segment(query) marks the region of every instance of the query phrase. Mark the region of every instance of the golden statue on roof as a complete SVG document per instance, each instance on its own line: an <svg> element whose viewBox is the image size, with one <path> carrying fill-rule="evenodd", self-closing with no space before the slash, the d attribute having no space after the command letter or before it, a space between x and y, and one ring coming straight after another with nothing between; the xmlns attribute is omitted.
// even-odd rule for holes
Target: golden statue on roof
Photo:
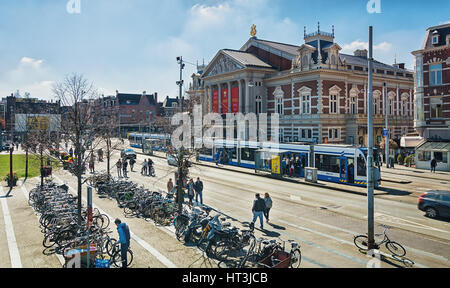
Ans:
<svg viewBox="0 0 450 288"><path fill-rule="evenodd" d="M253 37L255 37L257 33L256 27L257 26L253 24L251 27L251 30L250 35Z"/></svg>

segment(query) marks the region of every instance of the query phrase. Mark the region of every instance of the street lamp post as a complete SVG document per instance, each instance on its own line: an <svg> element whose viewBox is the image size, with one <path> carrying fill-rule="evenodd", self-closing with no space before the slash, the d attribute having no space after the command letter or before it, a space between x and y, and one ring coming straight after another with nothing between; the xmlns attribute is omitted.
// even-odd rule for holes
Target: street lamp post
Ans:
<svg viewBox="0 0 450 288"><path fill-rule="evenodd" d="M388 84L384 83L384 88L385 100L384 98L385 104L385 124L386 128L385 133L385 154L386 164L386 168L389 168L389 144L390 140L389 135L389 127L388 125L389 119L388 120L389 115L389 101L387 93L387 85Z"/></svg>
<svg viewBox="0 0 450 288"><path fill-rule="evenodd" d="M375 248L374 233L374 194L373 159L373 81L373 28L371 25L369 28L369 48L368 71L368 140L367 163L367 172L368 206L368 250L371 250Z"/></svg>

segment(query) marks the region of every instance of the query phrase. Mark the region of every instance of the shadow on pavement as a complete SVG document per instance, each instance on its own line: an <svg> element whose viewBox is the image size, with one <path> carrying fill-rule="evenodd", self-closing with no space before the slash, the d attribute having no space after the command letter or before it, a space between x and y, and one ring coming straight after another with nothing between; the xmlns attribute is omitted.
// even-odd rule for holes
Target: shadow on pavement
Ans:
<svg viewBox="0 0 450 288"><path fill-rule="evenodd" d="M383 187L379 187L377 190L383 191L388 193L388 195L399 196L405 196L413 194L410 192L396 189Z"/></svg>
<svg viewBox="0 0 450 288"><path fill-rule="evenodd" d="M279 230L286 230L286 229L285 227L270 223L267 224L269 225L273 228Z"/></svg>

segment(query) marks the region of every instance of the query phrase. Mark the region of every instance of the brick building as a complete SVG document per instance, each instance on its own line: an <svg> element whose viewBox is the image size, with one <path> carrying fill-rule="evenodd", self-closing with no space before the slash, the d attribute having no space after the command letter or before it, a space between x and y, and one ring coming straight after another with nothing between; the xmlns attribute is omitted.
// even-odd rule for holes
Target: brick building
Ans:
<svg viewBox="0 0 450 288"><path fill-rule="evenodd" d="M415 117L414 126L418 133L426 140L416 148L415 159L416 167L422 169L430 169L430 159L436 159L437 163L436 170L450 171L450 24L446 24L428 28L426 32L425 40L420 50L412 52L415 57L415 67L416 71L415 84Z"/></svg>
<svg viewBox="0 0 450 288"><path fill-rule="evenodd" d="M321 31L319 27L316 32L307 34L305 27L304 44L300 46L275 42L252 37L239 50L221 49L202 74L205 92L205 100L208 104L209 111L222 114L231 113L280 113L280 141L285 142L304 142L367 145L367 95L368 65L367 50L356 50L353 55L340 53L341 48L334 40L334 27L332 33ZM374 145L379 144L382 140L382 132L385 125L385 105L389 105L390 138L400 140L401 136L413 131L413 89L414 85L413 72L405 69L404 64L390 65L375 61L373 79L374 101Z"/></svg>

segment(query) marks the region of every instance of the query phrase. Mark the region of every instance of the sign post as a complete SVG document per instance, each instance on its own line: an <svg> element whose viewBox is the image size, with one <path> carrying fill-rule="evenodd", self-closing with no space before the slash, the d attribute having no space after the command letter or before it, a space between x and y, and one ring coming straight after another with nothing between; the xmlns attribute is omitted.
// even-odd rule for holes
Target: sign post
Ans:
<svg viewBox="0 0 450 288"><path fill-rule="evenodd" d="M87 189L87 199L88 215L88 219L87 223L88 227L87 232L87 268L90 268L90 248L91 250L90 243L90 228L92 225L93 220L92 209L92 190L93 190L91 186L88 186Z"/></svg>

